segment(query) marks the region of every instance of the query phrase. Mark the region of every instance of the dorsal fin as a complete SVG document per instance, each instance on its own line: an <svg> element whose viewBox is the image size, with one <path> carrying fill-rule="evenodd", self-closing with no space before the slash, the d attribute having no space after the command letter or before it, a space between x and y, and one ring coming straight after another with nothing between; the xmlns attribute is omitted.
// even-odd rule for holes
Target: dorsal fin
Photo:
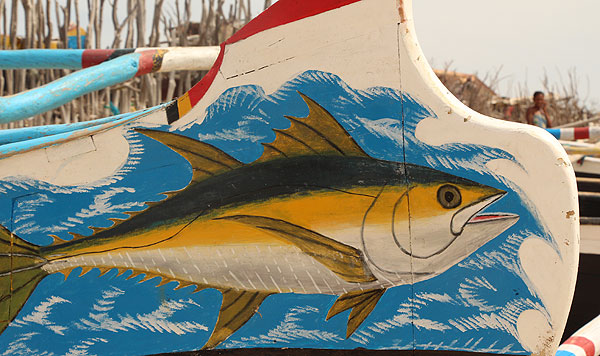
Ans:
<svg viewBox="0 0 600 356"><path fill-rule="evenodd" d="M291 122L290 128L283 130L274 130L277 138L271 143L264 143L264 153L256 162L263 162L279 158L309 155L338 156L354 156L369 157L329 112L309 97L299 92L309 109L309 115L305 118L298 118L290 116L286 116Z"/></svg>
<svg viewBox="0 0 600 356"><path fill-rule="evenodd" d="M181 135L173 133L155 130L137 128L136 131L164 144L185 158L192 165L193 171L192 183L200 181L223 172L235 169L242 166L242 163L219 149L209 144Z"/></svg>

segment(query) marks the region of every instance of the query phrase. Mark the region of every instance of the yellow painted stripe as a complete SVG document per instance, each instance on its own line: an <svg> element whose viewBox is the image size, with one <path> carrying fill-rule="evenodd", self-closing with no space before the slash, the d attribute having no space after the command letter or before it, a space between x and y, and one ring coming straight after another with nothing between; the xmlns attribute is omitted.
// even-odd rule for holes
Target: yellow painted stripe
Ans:
<svg viewBox="0 0 600 356"><path fill-rule="evenodd" d="M190 95L186 92L184 95L179 98L178 99L178 105L179 117L181 117L188 113L191 109L192 107L191 102L189 96Z"/></svg>

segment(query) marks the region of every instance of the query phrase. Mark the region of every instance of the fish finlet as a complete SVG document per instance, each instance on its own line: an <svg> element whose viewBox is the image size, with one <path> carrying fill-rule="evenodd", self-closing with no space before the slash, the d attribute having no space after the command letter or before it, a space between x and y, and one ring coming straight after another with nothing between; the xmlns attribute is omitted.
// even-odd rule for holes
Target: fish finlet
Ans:
<svg viewBox="0 0 600 356"><path fill-rule="evenodd" d="M99 278L100 277L101 277L108 273L112 268L99 268L100 272Z"/></svg>
<svg viewBox="0 0 600 356"><path fill-rule="evenodd" d="M70 268L59 271L61 273L64 275L64 281L66 281L71 273L72 273L75 268L76 267L71 267L73 268Z"/></svg>
<svg viewBox="0 0 600 356"><path fill-rule="evenodd" d="M79 277L81 277L90 272L93 268L91 267L81 267L81 271L79 275Z"/></svg>
<svg viewBox="0 0 600 356"><path fill-rule="evenodd" d="M51 245L57 245L65 243L68 240L64 240L59 237L56 235L47 235L53 239L53 241Z"/></svg>

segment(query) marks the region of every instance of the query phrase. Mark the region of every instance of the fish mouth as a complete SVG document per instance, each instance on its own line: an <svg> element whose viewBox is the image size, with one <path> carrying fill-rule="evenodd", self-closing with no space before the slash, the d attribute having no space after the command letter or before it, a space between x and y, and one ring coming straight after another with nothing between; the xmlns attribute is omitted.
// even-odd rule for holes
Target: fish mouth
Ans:
<svg viewBox="0 0 600 356"><path fill-rule="evenodd" d="M510 225L514 224L519 217L518 215L507 213L501 213L479 214L477 213L479 212L494 202L498 200L506 194L506 192L503 192L487 197L463 208L454 214L451 221L451 231L453 235L457 236L463 233L466 226L472 224L481 224L495 222L497 223L504 222L508 223L510 219Z"/></svg>
<svg viewBox="0 0 600 356"><path fill-rule="evenodd" d="M515 214L505 213L491 213L489 214L481 214L473 216L467 223L468 224L473 224L489 222L502 220L513 219L518 218L519 216Z"/></svg>

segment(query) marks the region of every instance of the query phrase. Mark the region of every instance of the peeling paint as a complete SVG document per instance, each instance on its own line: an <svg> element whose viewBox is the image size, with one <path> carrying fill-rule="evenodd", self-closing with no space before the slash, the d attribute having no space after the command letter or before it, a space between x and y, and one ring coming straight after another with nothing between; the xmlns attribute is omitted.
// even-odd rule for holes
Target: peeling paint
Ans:
<svg viewBox="0 0 600 356"><path fill-rule="evenodd" d="M404 0L398 0L398 9L401 23L405 23L407 21L405 9Z"/></svg>
<svg viewBox="0 0 600 356"><path fill-rule="evenodd" d="M556 165L559 166L561 166L568 167L572 165L567 161L562 158L558 158L557 161Z"/></svg>

